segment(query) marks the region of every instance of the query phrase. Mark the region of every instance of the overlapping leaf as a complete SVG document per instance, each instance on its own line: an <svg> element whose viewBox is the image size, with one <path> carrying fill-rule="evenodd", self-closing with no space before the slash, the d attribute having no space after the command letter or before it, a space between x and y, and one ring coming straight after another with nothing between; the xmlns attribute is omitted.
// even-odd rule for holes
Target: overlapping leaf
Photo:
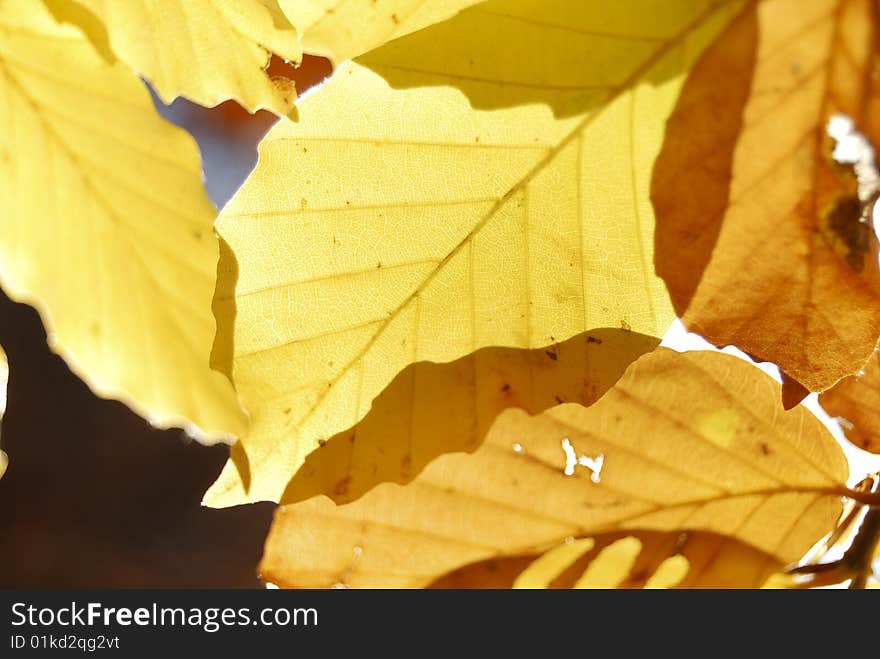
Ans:
<svg viewBox="0 0 880 659"><path fill-rule="evenodd" d="M880 277L877 265L877 241L869 224L870 210L858 196L854 168L836 163L832 156L836 141L828 135L828 120L838 112L847 115L876 145L880 135L877 107L880 95L875 73L878 63L878 6L871 0L769 0L753 5L694 68L668 125L666 140L653 172L652 197L657 215L656 265L686 326L719 346L733 344L759 359L777 363L792 384L788 405L805 395L806 389L794 396L800 382L807 390L821 391L865 366L880 333Z"/></svg>
<svg viewBox="0 0 880 659"><path fill-rule="evenodd" d="M296 95L292 82L285 79L272 80L265 70L273 53L286 60L300 61L301 52L298 35L274 0L83 0L46 0L59 16L76 23L98 44L107 43L117 57L151 82L160 97L167 103L177 96L184 96L202 105L213 106L227 99L235 99L251 112L264 108L283 116L291 110Z"/></svg>
<svg viewBox="0 0 880 659"><path fill-rule="evenodd" d="M779 385L753 366L737 358L712 352L675 353L662 348L637 360L614 388L590 408L565 403L534 417L513 409L499 416L483 446L471 455L447 454L434 461L409 485L381 484L353 503L337 506L323 496L279 508L267 544L260 572L267 581L288 587L417 587L429 585L450 572L485 560L539 555L570 538L585 538L611 531L710 532L749 546L753 557L764 555L764 562L743 558L743 585L754 585L754 579L780 564L792 563L833 526L841 510L848 469L842 452L822 424L802 406L785 413L778 407Z"/></svg>
<svg viewBox="0 0 880 659"><path fill-rule="evenodd" d="M460 10L478 3L479 0L390 0L277 0L283 11L300 32L303 48L306 52L324 55L338 62L355 57L378 47L387 42L448 18Z"/></svg>
<svg viewBox="0 0 880 659"><path fill-rule="evenodd" d="M320 445L320 450L312 452L289 482L279 501L289 504L325 492L338 503L351 502L380 481L409 482L428 462L448 451L472 451L479 446L498 413L513 406L534 414L567 400L590 405L614 385L630 363L659 344L659 339L624 330L605 328L585 333L543 349L523 350L488 347L449 363L419 362L406 367L376 399L369 412L357 426L344 430ZM241 474L247 471L247 463L239 464L242 454L237 446L231 456Z"/></svg>
<svg viewBox="0 0 880 659"><path fill-rule="evenodd" d="M0 122L4 127L0 143L0 273L4 289L13 297L37 306L46 325L50 344L98 394L121 399L159 426L196 424L205 442L242 432L243 415L228 379L208 368L210 347L215 328L211 312L218 248L211 226L214 212L203 190L197 145L181 130L158 118L144 84L121 64L108 65L74 26L59 26L38 2L8 2L0 4Z"/></svg>
<svg viewBox="0 0 880 659"><path fill-rule="evenodd" d="M648 174L661 142L663 118L673 105L686 68L736 12L739 4L695 1L626 3L582 2L547 3L511 0L479 4L446 22L407 36L340 68L331 80L302 102L300 123L280 122L261 143L259 167L221 214L217 226L235 259L222 259L217 304L221 354L234 356L234 378L254 424L205 500L212 505L229 505L257 499L278 499L309 453L364 418L374 398L407 366L423 361L449 362L487 346L546 349L592 328L617 327L660 336L673 318L661 282L653 276L651 245L653 219L647 198ZM396 461L381 476L406 480L411 463Z"/></svg>

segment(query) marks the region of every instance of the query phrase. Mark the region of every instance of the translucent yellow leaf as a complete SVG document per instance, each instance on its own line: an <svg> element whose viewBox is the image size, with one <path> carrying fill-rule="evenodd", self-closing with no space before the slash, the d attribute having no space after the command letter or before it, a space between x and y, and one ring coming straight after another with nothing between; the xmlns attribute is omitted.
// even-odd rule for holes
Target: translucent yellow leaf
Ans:
<svg viewBox="0 0 880 659"><path fill-rule="evenodd" d="M51 7L64 18L75 21L96 42L108 41L113 54L151 82L161 99L167 103L177 96L184 96L202 105L213 106L228 99L236 100L251 112L264 108L283 116L291 110L295 96L292 84L286 80L273 81L265 70L273 53L286 60L300 62L301 52L297 32L284 16L275 0L49 0ZM86 21L80 8L84 9L99 21Z"/></svg>
<svg viewBox="0 0 880 659"><path fill-rule="evenodd" d="M0 423L6 410L8 380L9 376L8 363L5 352L0 346ZM0 479L4 475L8 465L8 456L4 451L0 450ZM0 428L0 438L2 438L2 428Z"/></svg>
<svg viewBox="0 0 880 659"><path fill-rule="evenodd" d="M677 555L666 559L661 563L645 585L645 589L661 589L670 588L678 585L687 574L689 570L689 563L685 557Z"/></svg>
<svg viewBox="0 0 880 659"><path fill-rule="evenodd" d="M596 544L592 538L572 539L546 552L538 558L518 576L513 584L513 588L524 589L545 588L577 559L587 552Z"/></svg>
<svg viewBox="0 0 880 659"><path fill-rule="evenodd" d="M642 547L641 543L636 537L628 536L602 549L575 583L573 587L577 589L596 588L616 588L627 578L634 566Z"/></svg>
<svg viewBox="0 0 880 659"><path fill-rule="evenodd" d="M283 11L300 32L303 49L307 52L326 56L337 62L358 56L387 42L448 18L464 8L477 4L478 0L389 0L284 0L278 0Z"/></svg>
<svg viewBox="0 0 880 659"><path fill-rule="evenodd" d="M571 537L589 537L613 531L707 532L733 540L767 556L770 563L746 559L749 552L741 550L742 570L732 585L759 585L768 574L764 570L797 561L838 520L848 471L844 455L825 427L802 406L783 413L778 403L780 386L757 368L735 357L709 352L680 353L659 349L636 360L616 386L590 408L567 403L532 417L517 409L500 414L483 445L471 455L447 454L435 460L408 485L381 484L353 503L337 506L323 496L278 508L260 569L265 579L281 586L328 587L338 583L358 587L422 587L461 567L481 561L542 553ZM717 550L686 555L691 565L702 557L707 571Z"/></svg>
<svg viewBox="0 0 880 659"><path fill-rule="evenodd" d="M205 497L208 505L230 505L258 499L278 499L309 453L365 416L374 398L408 365L424 361L449 362L487 346L546 349L592 328L622 328L653 336L663 335L673 316L662 282L653 275L652 244L653 218L648 200L650 169L661 142L664 122L688 66L740 5L688 1L629 4L573 1L554 4L558 22L545 17L546 3L511 1L480 4L447 21L398 40L356 62L344 63L327 84L301 102L302 122L281 121L261 143L258 168L223 211L217 225L234 258L222 259L217 309L219 332L231 342L235 381L254 423L220 478ZM393 66L409 72L410 89L393 89L383 77ZM398 462L389 469L405 480L412 464ZM493 91L493 110L474 110ZM502 21L497 12L520 12Z"/></svg>
<svg viewBox="0 0 880 659"><path fill-rule="evenodd" d="M121 399L158 426L196 424L192 430L206 443L243 431L243 414L228 379L207 367L215 325L210 311L219 248L211 227L214 212L203 190L198 151L190 136L158 117L144 84L122 65L108 65L74 26L59 26L38 2L6 2L0 5L0 188L0 275L4 289L15 299L33 304L41 313L51 345L99 395Z"/></svg>

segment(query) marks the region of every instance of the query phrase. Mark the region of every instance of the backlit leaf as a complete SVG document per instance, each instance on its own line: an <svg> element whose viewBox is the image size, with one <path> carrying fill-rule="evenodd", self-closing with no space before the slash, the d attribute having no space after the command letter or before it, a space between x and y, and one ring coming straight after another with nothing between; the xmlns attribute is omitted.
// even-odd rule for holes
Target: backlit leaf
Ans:
<svg viewBox="0 0 880 659"><path fill-rule="evenodd" d="M590 405L615 384L630 362L656 347L660 340L629 331L605 328L591 331L545 349L523 350L488 347L449 363L420 362L407 366L375 400L368 414L354 427L338 433L309 455L283 491L280 502L289 504L324 492L341 504L355 499L373 486L382 481L409 482L428 462L448 451L474 451L483 440L497 414L513 406L535 414L564 401ZM240 475L246 472L247 467L237 446L230 455Z"/></svg>
<svg viewBox="0 0 880 659"><path fill-rule="evenodd" d="M591 407L565 403L532 418L520 410L508 410L498 417L484 444L472 455L447 454L430 463L408 486L383 483L353 503L338 506L323 496L278 508L260 570L266 581L289 587L327 587L338 584L360 587L422 587L457 569L485 560L541 554L571 538L586 538L612 531L707 532L735 540L764 555L767 560L754 562L743 549L739 585L754 585L760 574L797 559L832 527L840 514L848 469L843 453L823 425L801 405L786 413L778 407L779 385L755 367L737 358L713 352L677 353L661 348L635 361L617 385Z"/></svg>
<svg viewBox="0 0 880 659"><path fill-rule="evenodd" d="M279 4L290 20L300 31L303 51L326 56L337 62L358 56L387 42L448 18L460 10L475 4L480 0L433 0L429 3L422 0L343 0L278 0Z"/></svg>
<svg viewBox="0 0 880 659"><path fill-rule="evenodd" d="M833 587L865 588L873 573L874 556L880 540L880 510L877 506L878 474L872 474L863 479L852 489L868 499L847 499L836 526L809 550L797 565L789 566L785 572L773 576L763 587L768 588L795 588L799 589Z"/></svg>
<svg viewBox="0 0 880 659"><path fill-rule="evenodd" d="M848 439L862 449L875 453L880 453L880 356L875 352L861 374L846 378L819 396L819 402L830 416L843 418L846 422L841 425Z"/></svg>
<svg viewBox="0 0 880 659"><path fill-rule="evenodd" d="M850 116L856 128L877 144L880 136L879 94L875 72L878 66L878 4L870 0L769 0L753 5L706 53L692 72L669 121L665 143L653 171L652 197L657 215L656 265L686 326L718 346L733 344L759 360L777 363L791 384L786 403L789 407L809 391L822 391L865 366L880 333L880 276L877 265L877 241L869 223L871 200L860 200L854 167L836 162L832 156L837 141L828 134L829 121L837 112Z"/></svg>
<svg viewBox="0 0 880 659"><path fill-rule="evenodd" d="M292 81L274 80L264 71L273 53L286 60L300 62L301 52L297 32L287 20L274 0L50 0L48 5L61 17L76 22L95 42L107 42L115 55L151 83L162 100L167 103L177 96L184 96L204 106L213 106L228 99L235 99L251 112L264 108L283 116L291 110L295 96Z"/></svg>
<svg viewBox="0 0 880 659"><path fill-rule="evenodd" d="M231 505L257 499L278 499L309 453L365 417L374 398L407 366L421 361L450 362L488 346L545 350L593 328L621 328L660 337L674 317L660 280L653 276L651 209L648 200L649 170L660 146L664 116L672 108L686 69L740 6L696 1L619 3L569 1L552 5L532 0L486 2L341 66L329 82L301 102L301 122L282 121L262 140L258 168L220 215L217 227L235 259L222 258L216 309L219 331L234 356L234 380L252 417L252 428L236 448L240 469L231 461L205 498L210 505ZM395 453L388 477L406 480L410 474Z"/></svg>
<svg viewBox="0 0 880 659"><path fill-rule="evenodd" d="M211 227L214 211L203 190L197 146L187 134L159 118L143 83L121 64L108 65L74 26L59 26L37 2L6 2L0 5L0 188L0 275L4 289L15 299L33 304L41 313L51 345L99 395L121 399L158 426L186 425L206 443L240 433L244 418L229 380L207 367L215 325L210 310L219 248Z"/></svg>

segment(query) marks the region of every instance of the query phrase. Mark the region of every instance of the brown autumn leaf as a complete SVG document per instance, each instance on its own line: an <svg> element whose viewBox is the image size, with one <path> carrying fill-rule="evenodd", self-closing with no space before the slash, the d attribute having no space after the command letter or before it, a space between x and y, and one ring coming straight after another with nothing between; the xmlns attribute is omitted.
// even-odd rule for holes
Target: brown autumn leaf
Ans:
<svg viewBox="0 0 880 659"><path fill-rule="evenodd" d="M736 540L716 534L704 532L681 533L677 532L629 531L603 534L579 540L571 539L543 554L488 559L451 572L431 584L429 588L583 588L590 587L641 588L673 587L686 588L727 588L760 587L782 565L777 559ZM615 560L620 561L622 569L616 569Z"/></svg>
<svg viewBox="0 0 880 659"><path fill-rule="evenodd" d="M846 436L856 446L873 453L880 453L880 354L875 351L862 373L846 378L819 396L820 405L833 417L839 417L845 420L841 425Z"/></svg>
<svg viewBox="0 0 880 659"><path fill-rule="evenodd" d="M880 136L880 117L872 110L880 100L875 72L880 64L877 47L878 5L870 0L770 0L751 6L704 55L691 74L667 126L666 140L653 172L652 199L657 217L655 264L685 325L718 346L733 344L759 360L777 363L786 376L786 407L796 403L808 390L822 391L865 366L880 333L880 276L877 265L878 244L869 224L871 199L860 199L854 167L837 163L831 155L837 142L828 135L829 118L843 112L876 145Z"/></svg>
<svg viewBox="0 0 880 659"><path fill-rule="evenodd" d="M408 486L384 482L353 503L339 506L322 496L278 508L260 568L265 580L285 587L327 587L340 584L358 587L424 587L459 568L488 560L541 554L571 538L587 538L602 533L633 530L667 532L702 531L729 537L786 564L794 561L834 525L841 509L848 469L843 453L823 425L802 406L785 413L778 407L779 385L754 366L732 356L709 352L678 353L661 348L637 360L610 391L590 408L569 402L532 417L521 410L508 410L499 416L481 447L471 455L446 454L430 463Z"/></svg>

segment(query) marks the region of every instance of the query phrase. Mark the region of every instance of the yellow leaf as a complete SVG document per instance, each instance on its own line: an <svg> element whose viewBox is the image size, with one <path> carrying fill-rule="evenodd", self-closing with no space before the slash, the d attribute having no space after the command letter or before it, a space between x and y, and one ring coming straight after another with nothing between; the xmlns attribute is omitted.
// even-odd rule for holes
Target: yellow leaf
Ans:
<svg viewBox="0 0 880 659"><path fill-rule="evenodd" d="M37 2L7 2L0 5L0 153L0 273L4 289L15 299L33 304L42 314L51 346L99 395L121 399L158 426L191 425L202 441L211 442L242 432L244 418L228 379L208 367L214 323L210 310L219 248L211 227L214 211L204 193L197 147L188 134L158 118L144 84L120 64L109 66L75 27L58 25Z"/></svg>
<svg viewBox="0 0 880 659"><path fill-rule="evenodd" d="M570 537L579 538L614 531L707 532L735 540L770 558L768 563L743 559L738 585L757 585L764 570L795 561L833 526L841 510L848 469L843 453L823 425L801 405L787 413L778 408L779 385L755 367L735 357L711 352L677 353L661 348L635 361L617 385L591 407L565 403L532 418L518 409L500 414L482 447L471 455L447 454L432 462L410 485L381 484L353 503L337 506L322 496L278 508L260 569L266 581L289 587L328 587L338 583L356 587L422 587L461 567L482 561L543 553ZM725 412L725 435L708 432L720 409ZM694 555L712 558L712 552L700 552Z"/></svg>
<svg viewBox="0 0 880 659"><path fill-rule="evenodd" d="M596 588L614 588L619 586L627 577L633 569L642 547L641 541L632 536L628 536L602 549L575 583L573 587L577 589Z"/></svg>
<svg viewBox="0 0 880 659"><path fill-rule="evenodd" d="M6 410L7 398L7 391L9 374L8 363L6 355L1 346L0 349L0 423ZM5 474L8 464L8 456L4 451L0 450L0 479ZM0 437L2 437L2 429L0 429Z"/></svg>
<svg viewBox="0 0 880 659"><path fill-rule="evenodd" d="M875 73L878 66L878 7L874 0L769 0L754 4L708 51L694 68L668 124L665 144L654 169L652 198L657 216L656 265L686 326L720 347L731 343L761 361L775 362L786 375L786 407L796 403L810 391L822 391L865 366L880 333L880 271L877 266L878 244L870 225L871 191L855 176L853 166L836 162L833 155L837 142L830 119L839 112L849 116L874 144L880 144L880 90Z"/></svg>
<svg viewBox="0 0 880 659"><path fill-rule="evenodd" d="M574 562L595 546L595 541L592 537L579 539L569 538L563 544L548 551L540 556L518 575L511 587L518 589L524 589L547 588L553 580L560 576L560 574Z"/></svg>
<svg viewBox="0 0 880 659"><path fill-rule="evenodd" d="M665 559L657 568L645 585L645 589L664 589L674 587L679 585L690 570L690 565L686 558L678 555Z"/></svg>
<svg viewBox="0 0 880 659"><path fill-rule="evenodd" d="M58 16L76 22L96 43L108 42L116 56L149 81L165 104L180 95L205 106L213 106L232 98L252 112L264 108L283 116L291 111L295 95L290 80L272 80L265 70L273 53L286 60L300 62L301 50L296 30L287 20L274 0L48 0Z"/></svg>
<svg viewBox="0 0 880 659"><path fill-rule="evenodd" d="M739 7L692 1L629 4L573 1L553 5L567 17L562 23L544 20L545 2L487 2L340 67L329 82L301 102L302 122L282 121L262 140L258 168L220 215L218 229L236 259L221 259L220 293L216 306L219 330L234 346L234 380L254 423L236 450L247 477L231 461L205 500L215 506L278 498L309 452L365 417L374 398L408 365L423 361L449 362L487 346L546 349L592 328L615 327L660 337L674 318L661 282L654 275L651 249L653 222L648 197L649 170L660 145L664 115L671 109L687 66ZM382 76L393 61L410 71L410 84L435 85L395 91ZM494 89L494 110L473 109ZM488 42L504 45L501 54L485 47ZM391 465L406 480L407 465ZM520 12L501 21L498 12Z"/></svg>
<svg viewBox="0 0 880 659"><path fill-rule="evenodd" d="M477 4L480 0L433 0L429 3L422 0L329 0L278 0L284 12L300 32L303 50L307 52L326 56L337 62L355 57L380 46L385 43L446 19L462 9Z"/></svg>

